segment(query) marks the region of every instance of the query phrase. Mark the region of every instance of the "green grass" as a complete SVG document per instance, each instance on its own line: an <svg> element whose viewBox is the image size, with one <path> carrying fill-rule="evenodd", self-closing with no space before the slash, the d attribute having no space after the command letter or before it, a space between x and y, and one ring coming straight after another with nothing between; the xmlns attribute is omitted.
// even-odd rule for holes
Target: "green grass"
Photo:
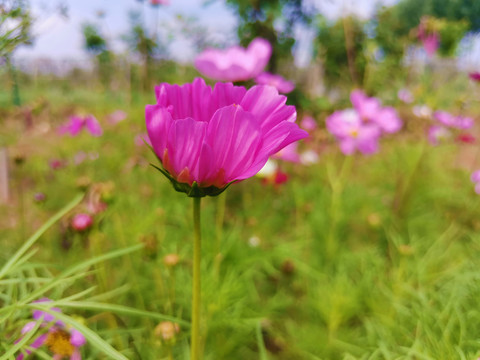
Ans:
<svg viewBox="0 0 480 360"><path fill-rule="evenodd" d="M339 177L344 158L333 145L321 154L319 163L308 167L285 164L291 180L281 187L265 186L256 177L231 186L222 197L202 200L203 263L202 268L203 321L205 360L233 359L308 360L401 359L472 360L480 356L480 269L479 200L469 180L470 168L458 166L462 145L454 144L433 148L424 141L422 131L414 130L384 140L380 154L368 157L355 156ZM34 118L36 124L49 123L53 129L46 133L23 132L19 111L8 107L2 110L4 127L11 130L9 153L26 157L22 165L11 163L12 202L0 207L0 237L2 241L0 272L0 345L0 359L11 359L22 327L31 318L31 301L47 295L63 312L62 320L82 330L89 341L82 349L83 359L188 359L191 290L192 240L191 198L175 192L167 180L148 163L157 161L147 148L134 146L133 137L144 130L143 105L153 102L153 93L130 105L120 93L113 98L81 88L67 94L55 87L43 89L47 105ZM107 210L95 218L95 227L87 236L68 232L68 217L83 209L84 202L50 227L18 253L29 237L75 197L78 181L94 183L111 182L115 185ZM94 113L104 124L105 135L95 139L85 133L75 138L56 136L54 129L76 110ZM163 320L176 320L181 328L174 340L164 341L155 335L155 326ZM128 119L114 127L106 125L103 118L118 107L128 112ZM72 159L79 150L100 155L95 159L73 166ZM69 160L67 167L54 171L47 164L52 157ZM165 254L179 254L179 264L168 268L163 261ZM23 95L28 104L38 101L40 95L33 90ZM33 194L40 191L48 196L44 204L34 203ZM50 358L45 347L37 358ZM260 239L257 247L249 244L252 237ZM223 221L217 217L226 201ZM9 97L1 92L2 103ZM71 241L69 249L61 245Z"/></svg>

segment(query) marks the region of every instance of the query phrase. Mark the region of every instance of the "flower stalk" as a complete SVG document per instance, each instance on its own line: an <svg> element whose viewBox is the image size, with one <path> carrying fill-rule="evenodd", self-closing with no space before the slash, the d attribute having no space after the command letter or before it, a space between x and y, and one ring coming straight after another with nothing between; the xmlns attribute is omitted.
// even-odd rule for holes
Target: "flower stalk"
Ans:
<svg viewBox="0 0 480 360"><path fill-rule="evenodd" d="M201 232L200 223L201 219L200 212L201 197L194 197L193 202L194 237L193 260L193 274L192 297L192 309L191 344L191 353L190 360L200 360L200 320L201 298Z"/></svg>

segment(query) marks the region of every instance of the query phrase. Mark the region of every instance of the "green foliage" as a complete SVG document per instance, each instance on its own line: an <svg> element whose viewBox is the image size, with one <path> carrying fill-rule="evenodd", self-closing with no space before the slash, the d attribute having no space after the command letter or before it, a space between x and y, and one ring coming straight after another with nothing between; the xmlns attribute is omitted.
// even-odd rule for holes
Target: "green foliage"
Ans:
<svg viewBox="0 0 480 360"><path fill-rule="evenodd" d="M30 30L32 22L31 16L28 8L24 1L20 0L13 0L5 1L0 2L0 57L9 56L20 44L27 44L31 41Z"/></svg>
<svg viewBox="0 0 480 360"><path fill-rule="evenodd" d="M328 22L323 18L319 18L317 29L318 31L315 41L315 47L316 53L324 62L326 80L330 83L340 81L354 83L359 83L363 78L366 65L365 49L366 45L366 36L363 29L364 25L360 20L351 17L340 19L332 24Z"/></svg>
<svg viewBox="0 0 480 360"><path fill-rule="evenodd" d="M105 39L101 35L99 30L97 26L93 24L85 24L82 26L82 30L85 42L84 45L86 50L92 54L97 55L107 50L107 44Z"/></svg>

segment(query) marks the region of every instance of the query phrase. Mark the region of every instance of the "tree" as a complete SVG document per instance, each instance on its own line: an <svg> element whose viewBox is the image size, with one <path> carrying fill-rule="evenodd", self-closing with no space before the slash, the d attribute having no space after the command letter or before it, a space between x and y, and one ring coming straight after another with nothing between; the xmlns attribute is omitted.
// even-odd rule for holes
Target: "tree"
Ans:
<svg viewBox="0 0 480 360"><path fill-rule="evenodd" d="M11 58L15 49L20 45L30 43L30 32L32 21L29 10L25 1L19 0L0 0L0 56L5 58L6 64L12 80L12 97L14 105L19 106L21 103L15 69L11 61Z"/></svg>

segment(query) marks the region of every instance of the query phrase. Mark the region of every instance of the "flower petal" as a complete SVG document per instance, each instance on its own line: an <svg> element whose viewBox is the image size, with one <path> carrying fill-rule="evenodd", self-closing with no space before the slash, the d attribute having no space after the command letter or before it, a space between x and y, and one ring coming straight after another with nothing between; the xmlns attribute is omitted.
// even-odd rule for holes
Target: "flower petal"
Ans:
<svg viewBox="0 0 480 360"><path fill-rule="evenodd" d="M33 349L37 349L41 347L44 343L47 338L47 334L42 334L35 339L32 344L29 345L29 348ZM24 358L24 353L20 354L16 357L16 360L23 360ZM32 351L28 349L27 349L23 351L27 355L32 353Z"/></svg>
<svg viewBox="0 0 480 360"><path fill-rule="evenodd" d="M255 115L261 122L261 126L263 133L266 133L283 121L295 122L296 118L296 111L294 106L289 106L285 105L286 101L286 97L278 94L278 92L274 87L261 85L257 85L248 90L240 104L245 110Z"/></svg>
<svg viewBox="0 0 480 360"><path fill-rule="evenodd" d="M210 99L212 91L202 78L196 78L192 84L188 83L181 86L163 83L155 88L157 103L160 106L168 109L173 119L183 119L189 117L193 118L198 121L208 121L213 113L213 111L210 106Z"/></svg>
<svg viewBox="0 0 480 360"><path fill-rule="evenodd" d="M87 131L89 131L91 135L97 137L102 135L103 131L100 124L96 118L92 115L88 115L85 119L85 125L87 129Z"/></svg>
<svg viewBox="0 0 480 360"><path fill-rule="evenodd" d="M217 174L222 170L224 173L224 185L234 180L246 179L245 173L249 173L250 168L259 156L264 157L259 152L262 142L261 132L259 124L255 117L251 114L243 110L240 106L231 105L220 109L215 113L208 127L207 136L207 141L212 149L213 157L213 166Z"/></svg>
<svg viewBox="0 0 480 360"><path fill-rule="evenodd" d="M71 329L70 332L70 342L73 346L78 347L83 346L86 342L86 340L83 334L77 330L75 329Z"/></svg>
<svg viewBox="0 0 480 360"><path fill-rule="evenodd" d="M190 175L189 183L192 184L195 179L192 176L196 171L197 164L200 156L205 135L207 123L195 120L191 118L186 118L175 122L171 127L168 134L166 149L168 151L169 163L171 164L171 168L167 169L174 177L178 176L186 167Z"/></svg>
<svg viewBox="0 0 480 360"><path fill-rule="evenodd" d="M159 105L147 105L145 109L146 123L147 132L153 148L157 156L163 161L164 152L166 148L167 138L169 130L173 123L171 115L165 108Z"/></svg>

